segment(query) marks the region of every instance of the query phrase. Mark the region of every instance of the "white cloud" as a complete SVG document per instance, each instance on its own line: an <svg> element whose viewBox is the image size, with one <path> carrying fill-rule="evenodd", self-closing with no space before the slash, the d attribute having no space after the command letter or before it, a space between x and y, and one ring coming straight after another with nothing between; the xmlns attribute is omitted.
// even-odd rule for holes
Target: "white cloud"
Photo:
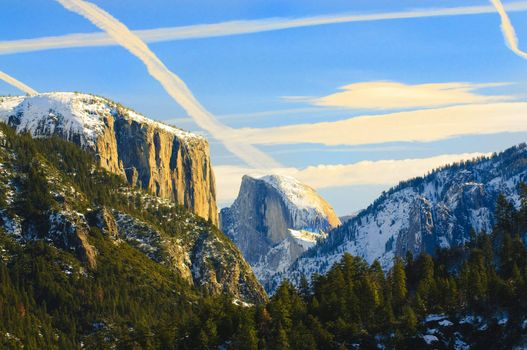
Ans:
<svg viewBox="0 0 527 350"><path fill-rule="evenodd" d="M26 93L30 95L34 95L38 94L38 92L32 88L11 76L1 71L0 72L0 79L13 86Z"/></svg>
<svg viewBox="0 0 527 350"><path fill-rule="evenodd" d="M147 43L177 40L236 35L294 28L353 22L374 21L431 17L486 14L495 12L493 6L467 6L464 7L438 8L367 14L341 14L301 18L271 18L255 20L242 20L211 24L206 24L133 31L136 35ZM9 54L62 48L115 45L119 43L112 36L105 33L79 33L69 35L0 42L0 54ZM527 11L527 1L522 1L507 4L507 11Z"/></svg>
<svg viewBox="0 0 527 350"><path fill-rule="evenodd" d="M527 102L511 102L509 103L495 103L466 105L410 111L368 116L361 116L338 121L307 124L300 124L267 128L250 128L240 129L238 134L245 139L250 140L252 144L298 144L302 143L319 144L332 146L341 145L360 145L393 142L428 142L466 135L480 135L507 132L527 132Z"/></svg>
<svg viewBox="0 0 527 350"><path fill-rule="evenodd" d="M214 167L218 186L218 199L219 203L227 204L233 201L238 193L242 176L246 174L256 176L271 174L279 174L292 176L316 189L357 185L381 185L392 186L401 181L415 177L424 175L429 171L444 165L487 155L482 153L466 153L462 154L448 154L425 158L394 160L364 161L351 164L327 165L310 166L303 169L290 168L258 169L226 165Z"/></svg>
<svg viewBox="0 0 527 350"><path fill-rule="evenodd" d="M67 9L84 17L100 28L107 32L113 39L144 63L150 75L158 81L169 95L193 118L197 125L208 132L215 138L221 141L229 151L236 155L248 165L256 167L275 167L279 164L267 155L251 145L241 138L236 138L236 130L226 126L221 123L199 103L183 80L168 69L164 64L139 37L130 31L126 26L111 15L94 4L83 0L56 0Z"/></svg>
<svg viewBox="0 0 527 350"><path fill-rule="evenodd" d="M501 29L505 40L508 47L517 55L522 58L527 59L527 52L520 50L518 44L518 39L514 28L511 22L503 5L500 0L491 0L491 2L499 13L501 21Z"/></svg>
<svg viewBox="0 0 527 350"><path fill-rule="evenodd" d="M397 82L380 81L349 84L342 87L340 92L317 98L309 98L304 100L317 106L362 109L399 109L433 107L453 105L497 102L515 99L513 96L504 96L496 95L486 96L473 93L473 91L482 88L503 86L505 83L475 84L457 82L445 83L423 84L410 85Z"/></svg>

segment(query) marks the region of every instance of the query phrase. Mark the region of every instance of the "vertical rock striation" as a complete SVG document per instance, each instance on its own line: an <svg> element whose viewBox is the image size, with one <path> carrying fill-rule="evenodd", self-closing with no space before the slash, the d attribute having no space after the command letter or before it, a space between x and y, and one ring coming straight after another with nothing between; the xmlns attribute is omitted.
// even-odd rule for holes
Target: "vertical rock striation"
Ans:
<svg viewBox="0 0 527 350"><path fill-rule="evenodd" d="M104 98L78 93L47 93L29 97L0 97L0 118L20 132L29 132L35 137L45 137L56 136L75 143L96 155L100 165L108 171L126 177L129 183L147 190L160 197L172 200L217 225L218 219L215 190L215 182L210 159L208 142L205 138L146 118L139 114Z"/></svg>

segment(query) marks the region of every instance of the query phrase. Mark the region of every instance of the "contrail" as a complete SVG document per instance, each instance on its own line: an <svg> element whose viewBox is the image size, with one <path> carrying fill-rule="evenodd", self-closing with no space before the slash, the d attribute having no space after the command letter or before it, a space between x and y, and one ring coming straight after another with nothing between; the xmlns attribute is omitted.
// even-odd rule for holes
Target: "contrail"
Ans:
<svg viewBox="0 0 527 350"><path fill-rule="evenodd" d="M518 39L514 28L511 22L503 5L500 0L490 0L498 12L500 16L501 20L501 29L505 40L508 47L517 55L527 60L527 52L520 50L518 46Z"/></svg>
<svg viewBox="0 0 527 350"><path fill-rule="evenodd" d="M28 94L29 95L36 95L39 93L38 92L27 85L23 83L11 76L1 71L0 72L0 79L15 87Z"/></svg>
<svg viewBox="0 0 527 350"><path fill-rule="evenodd" d="M86 18L109 35L118 43L142 61L146 67L151 76L158 80L167 92L194 120L198 126L207 131L214 137L222 142L228 150L252 167L274 167L279 164L270 157L253 146L243 141L234 141L236 130L222 124L198 102L184 82L166 67L139 37L131 32L125 25L94 4L83 0L56 0L67 9Z"/></svg>
<svg viewBox="0 0 527 350"><path fill-rule="evenodd" d="M210 24L204 24L133 31L135 34L145 42L151 43L167 41L214 37L237 35L278 30L343 23L419 18L432 17L487 14L496 12L492 5L485 6L474 6L427 9L367 14L340 14L299 18L273 18L254 20L246 20L232 21ZM66 35L0 42L0 54L9 54L62 48L115 45L119 43L110 35L106 33L78 33ZM518 1L507 5L507 11L527 11L527 1Z"/></svg>

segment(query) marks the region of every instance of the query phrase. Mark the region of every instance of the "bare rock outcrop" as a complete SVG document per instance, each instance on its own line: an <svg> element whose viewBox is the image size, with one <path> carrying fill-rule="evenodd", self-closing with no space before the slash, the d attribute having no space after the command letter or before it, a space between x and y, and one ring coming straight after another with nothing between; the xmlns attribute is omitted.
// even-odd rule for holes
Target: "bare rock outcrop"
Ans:
<svg viewBox="0 0 527 350"><path fill-rule="evenodd" d="M326 236L327 232L341 223L329 204L313 189L291 177L271 175L257 178L244 175L238 196L232 206L221 210L221 226L223 230L236 244L244 255L245 259L250 263L258 279L264 284L276 273L285 271L299 256Z"/></svg>

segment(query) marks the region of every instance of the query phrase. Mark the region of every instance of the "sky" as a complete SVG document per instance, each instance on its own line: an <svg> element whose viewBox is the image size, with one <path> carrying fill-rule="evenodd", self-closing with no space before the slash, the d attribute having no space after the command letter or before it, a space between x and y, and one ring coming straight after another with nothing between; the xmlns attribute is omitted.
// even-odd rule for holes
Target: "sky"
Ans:
<svg viewBox="0 0 527 350"><path fill-rule="evenodd" d="M527 1L503 1L512 27L502 26L500 15L489 1L371 1L249 0L245 1L117 0L92 0L89 9L79 0L0 0L0 71L37 92L60 91L81 91L109 97L147 116L208 137L216 176L220 207L230 204L237 194L241 175L276 173L294 176L318 190L341 216L365 207L382 192L402 180L421 175L441 165L498 151L525 141L527 134L527 56L522 57L522 48L527 48L527 17ZM0 81L0 94L21 94L20 85ZM520 44L515 48L511 28ZM96 40L105 40L105 45L93 46Z"/></svg>

